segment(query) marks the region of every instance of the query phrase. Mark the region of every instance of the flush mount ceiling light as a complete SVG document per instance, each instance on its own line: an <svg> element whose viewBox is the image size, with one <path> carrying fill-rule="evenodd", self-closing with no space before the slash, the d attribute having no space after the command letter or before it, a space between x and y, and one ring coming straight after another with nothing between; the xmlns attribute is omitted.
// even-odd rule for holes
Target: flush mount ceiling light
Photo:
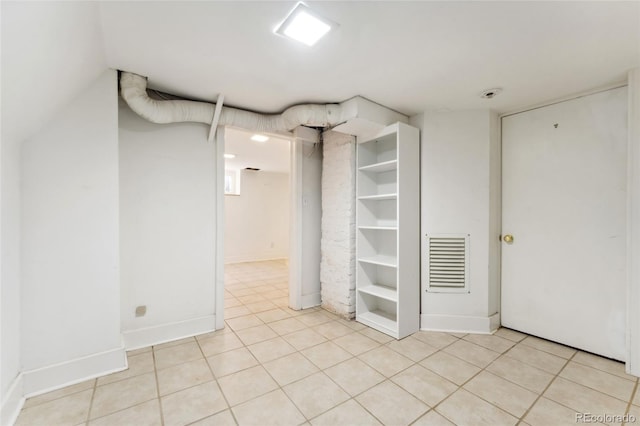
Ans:
<svg viewBox="0 0 640 426"><path fill-rule="evenodd" d="M236 157L234 154L229 154L225 153L224 156L225 159L232 159Z"/></svg>
<svg viewBox="0 0 640 426"><path fill-rule="evenodd" d="M262 135L258 134L254 134L250 139L257 142L265 142L269 140L269 137Z"/></svg>
<svg viewBox="0 0 640 426"><path fill-rule="evenodd" d="M328 33L331 29L337 25L331 21L318 15L307 6L300 1L280 25L276 28L275 32L280 35L290 38L303 43L308 46L312 46L321 38Z"/></svg>

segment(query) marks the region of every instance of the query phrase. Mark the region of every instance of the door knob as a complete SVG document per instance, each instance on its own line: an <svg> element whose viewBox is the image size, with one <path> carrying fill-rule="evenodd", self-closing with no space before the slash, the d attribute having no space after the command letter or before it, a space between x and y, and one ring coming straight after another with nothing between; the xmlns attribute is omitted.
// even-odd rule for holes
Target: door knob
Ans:
<svg viewBox="0 0 640 426"><path fill-rule="evenodd" d="M508 234L503 237L504 242L509 244L513 243L514 239L514 237L512 235Z"/></svg>

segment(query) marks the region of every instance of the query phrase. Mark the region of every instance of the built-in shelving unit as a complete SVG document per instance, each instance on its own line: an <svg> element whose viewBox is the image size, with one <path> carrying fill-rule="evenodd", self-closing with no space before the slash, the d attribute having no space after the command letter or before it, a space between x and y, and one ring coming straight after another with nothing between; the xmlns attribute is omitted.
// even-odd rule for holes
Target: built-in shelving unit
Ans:
<svg viewBox="0 0 640 426"><path fill-rule="evenodd" d="M420 239L419 232L419 134L417 129L402 123L397 123L386 128L375 137L358 143L357 168L357 225L356 320L380 331L399 339L419 330L419 299L420 295L419 262Z"/></svg>

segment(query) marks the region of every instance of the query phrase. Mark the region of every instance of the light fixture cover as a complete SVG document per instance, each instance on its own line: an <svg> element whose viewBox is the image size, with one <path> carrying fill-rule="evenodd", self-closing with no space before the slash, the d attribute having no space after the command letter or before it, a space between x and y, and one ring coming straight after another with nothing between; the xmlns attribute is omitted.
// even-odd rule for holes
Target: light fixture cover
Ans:
<svg viewBox="0 0 640 426"><path fill-rule="evenodd" d="M336 24L329 20L318 15L302 2L299 2L275 31L276 33L303 43L309 46L313 46L316 42L330 31Z"/></svg>
<svg viewBox="0 0 640 426"><path fill-rule="evenodd" d="M254 134L250 139L257 142L265 142L269 140L269 137L262 135L258 134Z"/></svg>
<svg viewBox="0 0 640 426"><path fill-rule="evenodd" d="M224 156L225 159L232 159L236 157L234 154L231 154L225 153Z"/></svg>

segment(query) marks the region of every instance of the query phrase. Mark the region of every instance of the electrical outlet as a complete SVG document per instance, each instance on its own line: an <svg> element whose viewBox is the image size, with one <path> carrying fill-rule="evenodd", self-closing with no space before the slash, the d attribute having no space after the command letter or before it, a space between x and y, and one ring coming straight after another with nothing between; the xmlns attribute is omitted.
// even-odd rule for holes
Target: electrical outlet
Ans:
<svg viewBox="0 0 640 426"><path fill-rule="evenodd" d="M142 306L137 306L135 310L135 316L137 317L141 317L145 315L146 313L147 308L146 305L140 305Z"/></svg>

